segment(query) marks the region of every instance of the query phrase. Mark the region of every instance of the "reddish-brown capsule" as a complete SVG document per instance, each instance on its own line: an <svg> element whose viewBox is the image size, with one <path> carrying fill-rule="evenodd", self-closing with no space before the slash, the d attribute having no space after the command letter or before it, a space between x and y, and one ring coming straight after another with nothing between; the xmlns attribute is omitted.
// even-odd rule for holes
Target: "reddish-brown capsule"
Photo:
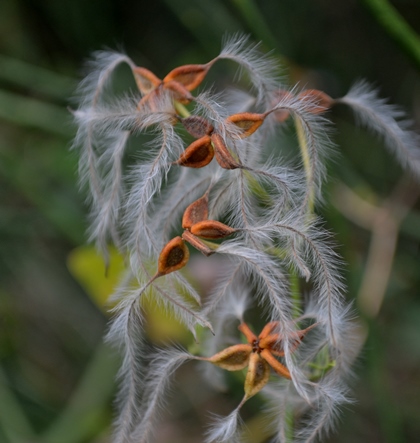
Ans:
<svg viewBox="0 0 420 443"><path fill-rule="evenodd" d="M166 244L162 250L159 257L158 262L158 271L157 275L162 276L178 270L185 266L188 261L189 257L189 252L188 248L185 244L181 237L177 236Z"/></svg>
<svg viewBox="0 0 420 443"><path fill-rule="evenodd" d="M133 74L136 82L139 89L142 94L147 94L158 87L162 82L154 73L145 68L141 67L135 67L133 70Z"/></svg>
<svg viewBox="0 0 420 443"><path fill-rule="evenodd" d="M212 64L208 63L203 65L197 64L193 64L181 66L178 67L169 72L163 80L164 83L171 81L177 82L184 86L187 90L191 91L197 87L198 87L205 77Z"/></svg>
<svg viewBox="0 0 420 443"><path fill-rule="evenodd" d="M309 108L309 112L316 114L320 114L329 110L332 106L334 102L332 98L322 91L313 89L303 90L299 95L298 93L298 98L303 101L307 101L310 105Z"/></svg>
<svg viewBox="0 0 420 443"><path fill-rule="evenodd" d="M183 104L187 104L191 102L193 99L193 97L186 87L184 87L181 83L174 81L168 81L163 83L164 88L167 90L171 91L172 95L174 99L175 100Z"/></svg>
<svg viewBox="0 0 420 443"><path fill-rule="evenodd" d="M183 229L190 229L192 225L204 220L207 220L208 216L208 194L206 193L205 195L192 203L187 207L183 215L182 224Z"/></svg>
<svg viewBox="0 0 420 443"><path fill-rule="evenodd" d="M245 392L246 398L250 398L257 393L266 385L269 380L270 374L270 368L269 364L265 360L260 357L260 354L256 353L251 353L249 360L249 368L246 376L245 385Z"/></svg>
<svg viewBox="0 0 420 443"><path fill-rule="evenodd" d="M214 127L204 118L196 115L192 115L188 117L180 120L182 124L189 133L194 137L198 139L206 135L210 135L214 131Z"/></svg>
<svg viewBox="0 0 420 443"><path fill-rule="evenodd" d="M236 232L236 230L220 222L213 220L205 220L195 224L191 226L190 230L193 235L207 239L220 239L228 236Z"/></svg>
<svg viewBox="0 0 420 443"><path fill-rule="evenodd" d="M210 256L214 254L217 250L212 249L197 237L190 232L191 231L185 230L182 235L182 239L188 242L188 243L199 251L206 256Z"/></svg>
<svg viewBox="0 0 420 443"><path fill-rule="evenodd" d="M224 369L231 371L235 371L240 370L244 368L248 365L252 349L249 344L239 344L227 348L211 357L206 360Z"/></svg>
<svg viewBox="0 0 420 443"><path fill-rule="evenodd" d="M216 133L211 134L211 140L214 148L216 160L222 168L230 170L240 168L241 166L232 156L226 146L224 142L222 137Z"/></svg>
<svg viewBox="0 0 420 443"><path fill-rule="evenodd" d="M245 112L243 113L233 114L226 119L229 123L233 124L240 129L238 136L241 138L245 138L251 135L263 124L266 114L251 113Z"/></svg>
<svg viewBox="0 0 420 443"><path fill-rule="evenodd" d="M210 163L214 156L214 150L209 136L205 136L190 144L175 163L181 166L189 167L194 168L200 168L205 166Z"/></svg>
<svg viewBox="0 0 420 443"><path fill-rule="evenodd" d="M288 369L274 357L270 351L266 349L263 349L260 354L263 358L274 370L279 375L288 379L291 379L291 375Z"/></svg>

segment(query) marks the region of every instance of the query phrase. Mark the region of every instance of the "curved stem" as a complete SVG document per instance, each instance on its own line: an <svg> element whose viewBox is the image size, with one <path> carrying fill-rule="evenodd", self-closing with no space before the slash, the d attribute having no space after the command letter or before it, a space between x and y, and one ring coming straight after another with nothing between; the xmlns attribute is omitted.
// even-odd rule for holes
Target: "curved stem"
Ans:
<svg viewBox="0 0 420 443"><path fill-rule="evenodd" d="M386 0L363 0L363 2L370 10L376 20L384 29L387 33L401 48L412 61L420 68L420 38L407 23L395 8Z"/></svg>
<svg viewBox="0 0 420 443"><path fill-rule="evenodd" d="M314 196L313 170L311 164L310 154L305 135L305 131L299 118L295 118L295 124L299 146L305 172L308 189L308 199L307 203L308 209L307 210L309 217L313 214L314 209L314 205L315 195Z"/></svg>

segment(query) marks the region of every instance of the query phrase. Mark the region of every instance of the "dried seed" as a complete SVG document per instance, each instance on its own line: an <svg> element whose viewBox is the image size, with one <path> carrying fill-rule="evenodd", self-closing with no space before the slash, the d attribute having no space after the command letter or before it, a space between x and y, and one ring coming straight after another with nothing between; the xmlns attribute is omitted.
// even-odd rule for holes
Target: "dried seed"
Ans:
<svg viewBox="0 0 420 443"><path fill-rule="evenodd" d="M215 250L210 248L197 237L190 232L190 231L186 230L182 235L183 240L187 241L189 243L195 248L206 256L208 256L212 255L217 251Z"/></svg>
<svg viewBox="0 0 420 443"><path fill-rule="evenodd" d="M309 103L310 107L308 111L314 114L320 114L326 111L331 108L334 102L332 98L322 91L313 89L303 90L299 95L298 93L298 98Z"/></svg>
<svg viewBox="0 0 420 443"><path fill-rule="evenodd" d="M214 128L206 119L197 115L193 115L186 118L180 120L182 124L185 128L193 137L198 138L202 137L206 135L210 135L213 132Z"/></svg>
<svg viewBox="0 0 420 443"><path fill-rule="evenodd" d="M244 334L247 339L248 343L252 344L254 342L258 340L257 336L255 335L246 323L241 323L238 327L239 330Z"/></svg>
<svg viewBox="0 0 420 443"><path fill-rule="evenodd" d="M193 225L201 221L208 219L208 195L207 193L200 198L189 205L184 212L182 220L182 225L183 229L189 229Z"/></svg>
<svg viewBox="0 0 420 443"><path fill-rule="evenodd" d="M181 83L174 81L169 81L163 83L164 88L168 90L172 93L174 100L175 100L183 104L187 104L191 102L193 100L193 96L191 94Z"/></svg>
<svg viewBox="0 0 420 443"><path fill-rule="evenodd" d="M249 359L249 368L246 376L245 385L245 394L247 399L251 397L260 391L267 383L269 379L270 373L270 367L266 361L262 359L258 353L252 353Z"/></svg>
<svg viewBox="0 0 420 443"><path fill-rule="evenodd" d="M205 360L209 361L217 366L230 371L236 371L245 368L248 364L252 350L251 346L246 344L239 344L227 348L211 357Z"/></svg>
<svg viewBox="0 0 420 443"><path fill-rule="evenodd" d="M212 66L212 62L204 65L196 64L186 65L178 67L169 72L163 80L164 83L171 81L174 81L184 86L187 90L191 91L197 87L202 82L211 66Z"/></svg>
<svg viewBox="0 0 420 443"><path fill-rule="evenodd" d="M207 239L220 239L228 236L236 232L236 230L220 222L213 220L205 220L195 224L191 226L190 230L193 235Z"/></svg>
<svg viewBox="0 0 420 443"><path fill-rule="evenodd" d="M201 138L190 144L175 163L181 166L196 168L200 168L205 166L210 163L214 156L214 150L209 136L205 136Z"/></svg>
<svg viewBox="0 0 420 443"><path fill-rule="evenodd" d="M154 73L145 68L139 67L133 68L133 74L136 82L139 89L142 94L147 94L158 87L162 82L158 77L156 77Z"/></svg>
<svg viewBox="0 0 420 443"><path fill-rule="evenodd" d="M288 369L273 356L269 350L263 349L260 354L263 358L274 370L279 375L288 379L291 379L291 375Z"/></svg>
<svg viewBox="0 0 420 443"><path fill-rule="evenodd" d="M178 270L185 266L188 261L189 257L189 252L188 248L185 244L181 237L178 236L168 242L162 250L159 257L158 262L158 271L157 275L162 276Z"/></svg>
<svg viewBox="0 0 420 443"><path fill-rule="evenodd" d="M216 160L222 168L230 170L240 168L241 166L232 156L225 145L222 137L216 133L211 134L211 140L214 148Z"/></svg>
<svg viewBox="0 0 420 443"><path fill-rule="evenodd" d="M227 118L227 122L231 123L241 130L239 137L241 138L245 138L251 135L261 126L264 121L266 114L262 114L252 113L244 112L246 113L240 113L231 115Z"/></svg>
<svg viewBox="0 0 420 443"><path fill-rule="evenodd" d="M268 335L271 334L275 333L277 334L279 329L280 323L277 321L273 321L268 323L264 326L264 327L259 336L260 339L262 339Z"/></svg>
<svg viewBox="0 0 420 443"><path fill-rule="evenodd" d="M282 339L280 335L274 332L276 327L275 324L271 329L267 329L268 333L263 337L262 337L264 330L270 323L265 327L260 335L260 347L262 348L269 349L276 355L280 357L284 356L283 346L281 342ZM291 343L290 348L290 352L295 351L308 332L319 324L315 323L307 328L302 330L298 330L290 334L288 338L289 342ZM279 323L277 322L270 322L273 323Z"/></svg>

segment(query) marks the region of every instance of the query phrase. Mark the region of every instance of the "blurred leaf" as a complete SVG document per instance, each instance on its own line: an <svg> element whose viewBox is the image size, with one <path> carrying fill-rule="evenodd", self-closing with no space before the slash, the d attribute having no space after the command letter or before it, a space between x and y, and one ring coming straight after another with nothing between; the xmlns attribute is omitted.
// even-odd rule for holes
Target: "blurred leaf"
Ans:
<svg viewBox="0 0 420 443"><path fill-rule="evenodd" d="M91 246L83 246L75 249L68 255L68 266L72 274L85 290L99 308L106 312L109 307L108 300L123 275L125 269L123 257L118 252L115 248L110 248L110 265L107 275L105 275L105 266L103 258L99 255L95 248ZM153 295L145 297L142 303L146 316L148 320L145 325L145 329L148 336L151 341L156 344L162 344L170 341L184 343L188 341L191 337L186 327L173 317L170 312L162 306Z"/></svg>
<svg viewBox="0 0 420 443"><path fill-rule="evenodd" d="M108 311L107 302L121 278L125 268L123 258L115 248L110 248L110 264L107 274L106 272L104 259L96 250L93 246L81 246L70 252L67 263L70 271L75 278L82 286L90 297L101 310Z"/></svg>
<svg viewBox="0 0 420 443"><path fill-rule="evenodd" d="M30 424L21 408L18 400L13 393L11 389L9 389L7 380L0 366L0 426L4 434L7 436L9 443L21 443L23 439L29 440L33 435L33 431Z"/></svg>
<svg viewBox="0 0 420 443"><path fill-rule="evenodd" d="M39 129L58 135L68 137L74 135L74 131L71 124L71 116L69 112L63 108L56 105L46 103L41 101L5 91L0 91L0 118L6 121L25 127Z"/></svg>
<svg viewBox="0 0 420 443"><path fill-rule="evenodd" d="M21 87L37 94L42 94L48 97L61 100L67 100L73 93L75 89L75 80L69 77L64 76L51 71L25 62L12 57L0 55L0 80L5 81L13 85Z"/></svg>
<svg viewBox="0 0 420 443"><path fill-rule="evenodd" d="M108 345L100 344L85 371L67 406L57 420L45 434L42 441L46 443L80 443L85 441L95 435L103 428L109 417L110 402L114 389L114 381L120 362L119 358L112 352Z"/></svg>

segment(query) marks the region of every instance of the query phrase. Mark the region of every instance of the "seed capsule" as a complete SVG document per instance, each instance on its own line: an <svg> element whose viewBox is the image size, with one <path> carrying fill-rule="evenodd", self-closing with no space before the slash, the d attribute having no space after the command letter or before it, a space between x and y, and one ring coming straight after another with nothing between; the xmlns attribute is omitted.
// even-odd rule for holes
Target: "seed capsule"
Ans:
<svg viewBox="0 0 420 443"><path fill-rule="evenodd" d="M251 113L246 112L244 113L240 113L231 115L226 119L228 122L233 124L241 130L239 137L244 138L248 137L254 133L262 124L267 114L263 114Z"/></svg>
<svg viewBox="0 0 420 443"><path fill-rule="evenodd" d="M249 344L239 344L227 348L211 357L205 360L209 361L217 366L230 371L236 371L245 368L248 364L252 350Z"/></svg>
<svg viewBox="0 0 420 443"><path fill-rule="evenodd" d="M191 91L197 87L202 82L211 66L212 66L212 62L211 63L202 65L198 64L193 64L181 66L176 68L169 72L163 80L164 83L171 81L177 82L184 86L188 91Z"/></svg>
<svg viewBox="0 0 420 443"><path fill-rule="evenodd" d="M162 276L178 270L185 266L188 261L189 257L189 252L188 248L185 244L181 237L178 236L168 242L162 250L159 257L158 262L158 271L157 275Z"/></svg>
<svg viewBox="0 0 420 443"><path fill-rule="evenodd" d="M214 150L209 136L205 136L201 138L190 144L175 163L181 166L196 168L200 168L205 166L210 163L214 156Z"/></svg>
<svg viewBox="0 0 420 443"><path fill-rule="evenodd" d="M214 128L204 117L193 115L186 118L181 119L181 123L190 134L197 139L202 137L206 135L210 135L214 130Z"/></svg>
<svg viewBox="0 0 420 443"><path fill-rule="evenodd" d="M184 87L181 83L174 81L169 81L163 83L165 89L170 90L173 96L174 100L175 100L183 104L187 104L191 102L193 99L193 97L186 87Z"/></svg>
<svg viewBox="0 0 420 443"><path fill-rule="evenodd" d="M190 229L192 225L204 220L207 220L208 216L208 194L206 193L205 195L189 205L186 209L183 215L182 224L183 229Z"/></svg>
<svg viewBox="0 0 420 443"><path fill-rule="evenodd" d="M298 96L302 101L307 101L310 105L309 112L316 114L320 114L326 111L332 107L334 100L322 91L313 89L309 89L301 92Z"/></svg>
<svg viewBox="0 0 420 443"><path fill-rule="evenodd" d="M261 348L269 348L276 356L283 357L284 353L282 342L282 337L276 332L278 327L279 322L269 322L264 328L260 335L260 344ZM290 345L290 351L292 352L297 349L301 342L309 331L318 325L318 323L315 323L307 328L302 330L298 330L290 334L288 338Z"/></svg>
<svg viewBox="0 0 420 443"><path fill-rule="evenodd" d="M229 170L240 168L241 166L232 156L225 145L222 137L219 134L215 133L211 135L211 140L214 147L215 154L216 160L222 168Z"/></svg>
<svg viewBox="0 0 420 443"><path fill-rule="evenodd" d="M141 67L135 67L133 70L133 74L136 82L139 89L142 94L147 94L158 87L162 82L154 73L145 68Z"/></svg>
<svg viewBox="0 0 420 443"><path fill-rule="evenodd" d="M274 369L277 374L288 379L291 379L291 375L288 369L274 357L271 353L271 352L266 349L265 349L261 351L261 355L266 362Z"/></svg>
<svg viewBox="0 0 420 443"><path fill-rule="evenodd" d="M249 361L249 368L246 376L245 385L245 392L246 398L250 398L261 390L267 383L269 379L270 373L270 367L268 363L263 359L262 359L258 353L251 353Z"/></svg>
<svg viewBox="0 0 420 443"><path fill-rule="evenodd" d="M228 236L236 232L236 230L220 222L213 220L205 220L195 224L191 226L190 230L193 235L207 239L220 239Z"/></svg>
<svg viewBox="0 0 420 443"><path fill-rule="evenodd" d="M190 232L191 231L185 230L182 235L182 239L186 241L192 246L202 253L206 256L208 256L212 255L217 251L213 249L212 249L204 243L197 237Z"/></svg>

